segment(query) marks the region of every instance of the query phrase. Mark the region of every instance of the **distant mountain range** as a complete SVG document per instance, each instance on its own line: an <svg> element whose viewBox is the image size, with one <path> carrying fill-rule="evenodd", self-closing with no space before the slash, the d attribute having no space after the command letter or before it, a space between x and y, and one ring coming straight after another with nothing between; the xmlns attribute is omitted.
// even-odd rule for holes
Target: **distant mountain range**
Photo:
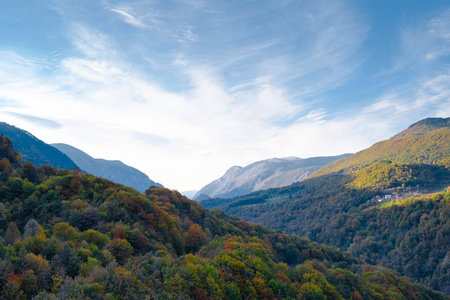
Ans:
<svg viewBox="0 0 450 300"><path fill-rule="evenodd" d="M352 154L343 154L343 155L327 157L315 157L304 159L295 157L283 158L274 158L256 162L244 167L235 166L231 168L220 178L207 185L195 194L194 199L200 201L211 198L231 198L250 193L254 191L262 190L289 185L293 183L304 179L315 171L337 160L350 156Z"/></svg>
<svg viewBox="0 0 450 300"><path fill-rule="evenodd" d="M45 165L49 165L55 168L73 170L80 169L91 174L122 184L133 187L142 193L151 186L163 187L162 185L151 180L144 173L117 160L112 161L101 159L95 159L78 149L72 146L64 144L57 144L51 145L47 144L30 133L14 126L8 124L4 122L0 122L0 133L10 139L13 144L14 149L22 154L22 162L28 161L38 167Z"/></svg>
<svg viewBox="0 0 450 300"><path fill-rule="evenodd" d="M252 223L256 223L307 237L315 241L347 251L371 263L382 265L438 290L450 294L450 245L449 240L450 230L450 118L429 118L418 122L391 138L377 143L370 147L351 156L337 161L315 172L305 180L283 187L253 192L249 194L229 199L216 198L200 202L205 208L216 208Z"/></svg>
<svg viewBox="0 0 450 300"><path fill-rule="evenodd" d="M26 131L3 122L0 122L0 134L1 134L9 138L12 142L15 150L22 154L22 162L28 161L39 167L43 165L49 165L59 169L66 169L73 170L78 169L77 165L65 154L59 150L47 144L30 133Z"/></svg>
<svg viewBox="0 0 450 300"><path fill-rule="evenodd" d="M99 177L105 178L121 184L133 187L143 193L151 186L163 187L161 184L153 181L145 174L137 169L127 165L120 161L116 160L95 159L84 152L72 146L61 143L52 144L52 146L64 153L71 159L84 171Z"/></svg>

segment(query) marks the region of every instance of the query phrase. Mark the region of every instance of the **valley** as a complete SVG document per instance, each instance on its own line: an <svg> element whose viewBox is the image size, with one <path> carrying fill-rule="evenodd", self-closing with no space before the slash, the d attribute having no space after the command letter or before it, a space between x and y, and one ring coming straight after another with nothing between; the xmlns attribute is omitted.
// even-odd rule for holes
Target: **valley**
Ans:
<svg viewBox="0 0 450 300"><path fill-rule="evenodd" d="M163 1L146 0L0 1L0 300L415 300L450 300L450 1L324 0L205 1L201 0Z"/></svg>
<svg viewBox="0 0 450 300"><path fill-rule="evenodd" d="M0 286L3 294L12 297L82 295L89 298L104 297L130 293L138 297L149 295L153 298L165 297L214 298L257 298L272 299L298 296L316 298L348 299L388 297L411 299L422 298L447 299L450 293L449 278L450 194L446 126L428 130L421 124L421 132L404 134L332 163L303 180L290 185L258 191L232 198L216 198L195 202L175 191L153 186L141 193L132 188L76 170L57 169L47 165L37 167L29 162L22 163L22 157L7 137L1 135L0 188L0 233L3 238L0 244ZM406 139L422 145L418 148L408 142L408 159L402 162L402 144ZM370 158L371 163L354 163L355 157ZM394 153L378 151L387 148ZM436 150L423 152L423 147Z"/></svg>
<svg viewBox="0 0 450 300"><path fill-rule="evenodd" d="M445 295L398 275L393 271L380 266L370 265L348 253L315 243L305 238L245 222L216 210L208 210L175 191L152 186L142 194L134 189L79 171L60 170L47 166L36 167L28 162L20 164L21 155L12 149L12 144L8 138L0 136L0 152L3 157L0 163L0 232L2 237L0 245L0 284L2 299L24 298L65 299L127 298L134 299L152 298L157 299L191 298L196 299L245 299L250 298L269 299L301 297L309 299L373 299L389 297L411 299L448 299Z"/></svg>
<svg viewBox="0 0 450 300"><path fill-rule="evenodd" d="M339 160L317 171L305 180L286 187L271 189L229 199L210 199L199 203L209 209L217 208L248 221L279 229L348 251L361 258L375 264L381 264L441 291L450 292L447 258L450 248L450 214L449 205L450 193L448 189L450 181L449 160L450 139L447 119L427 119L417 123L391 139L379 143L350 157ZM418 247L424 252L419 255L414 251ZM405 239L409 239L405 249Z"/></svg>

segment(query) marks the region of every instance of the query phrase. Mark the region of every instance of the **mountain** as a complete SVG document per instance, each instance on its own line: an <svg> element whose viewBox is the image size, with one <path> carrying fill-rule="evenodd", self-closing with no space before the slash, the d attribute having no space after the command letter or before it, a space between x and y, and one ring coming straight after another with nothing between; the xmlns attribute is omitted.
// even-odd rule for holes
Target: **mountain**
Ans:
<svg viewBox="0 0 450 300"><path fill-rule="evenodd" d="M130 186L143 193L146 190L151 186L163 187L162 185L153 181L144 173L117 160L113 160L97 159L93 158L84 152L72 146L65 144L60 143L56 144L52 144L52 146L58 149L69 157L84 171L99 177L105 178L115 182Z"/></svg>
<svg viewBox="0 0 450 300"><path fill-rule="evenodd" d="M408 128L390 139L379 142L370 147L351 156L337 161L313 173L311 177L319 176L336 172L347 174L365 167L377 161L387 160L396 163L446 164L445 160L450 159L450 118L445 119L441 118L429 118L420 121L412 125Z"/></svg>
<svg viewBox="0 0 450 300"><path fill-rule="evenodd" d="M142 193L151 186L157 186L162 187L162 185L151 180L142 172L119 161L112 161L100 159L95 159L74 147L63 144L56 144L50 145L40 140L27 131L21 129L0 121L0 133L11 140L15 148L22 156L22 162L28 161L37 166L49 165L55 168L73 170L80 168L87 172L125 185L134 187Z"/></svg>
<svg viewBox="0 0 450 300"><path fill-rule="evenodd" d="M406 129L393 137L393 139L413 134L424 134L430 131L431 131L442 128L449 128L450 126L450 118L428 118L421 120L411 125Z"/></svg>
<svg viewBox="0 0 450 300"><path fill-rule="evenodd" d="M328 157L316 157L304 159L292 157L288 158L274 158L253 163L245 167L235 166L231 168L220 178L203 187L193 198L200 201L210 198L230 198L250 193L250 192L289 185L293 183L304 179L313 172L337 160L348 156L351 154L344 154L344 155Z"/></svg>
<svg viewBox="0 0 450 300"><path fill-rule="evenodd" d="M17 155L10 147L11 143L3 142L0 147L0 177L0 294L2 299L307 299L449 299L444 295L414 282L384 267L370 265L344 252L312 242L307 239L277 231L229 217L217 210L209 211L175 191L154 187L141 194L133 189L80 171L58 170L48 166L38 168L29 163L15 167L10 163Z"/></svg>
<svg viewBox="0 0 450 300"><path fill-rule="evenodd" d="M444 119L418 122L419 127L413 126L404 134L400 134L388 140L378 143L367 149L325 167L301 182L284 187L255 192L242 196L229 199L211 199L200 202L204 207L221 209L228 214L237 216L247 221L260 224L310 238L311 240L348 251L373 264L380 264L440 291L450 294L450 275L449 271L450 250L450 190L450 128L435 124L444 124Z"/></svg>
<svg viewBox="0 0 450 300"><path fill-rule="evenodd" d="M49 165L58 168L73 170L78 169L77 165L64 153L40 140L28 132L3 122L0 122L0 134L1 134L9 138L12 142L16 151L20 152L22 156L22 162L28 161L39 167L43 165Z"/></svg>
<svg viewBox="0 0 450 300"><path fill-rule="evenodd" d="M193 198L198 191L196 190L189 190L191 191L186 191L180 192L182 195L190 199L194 199Z"/></svg>

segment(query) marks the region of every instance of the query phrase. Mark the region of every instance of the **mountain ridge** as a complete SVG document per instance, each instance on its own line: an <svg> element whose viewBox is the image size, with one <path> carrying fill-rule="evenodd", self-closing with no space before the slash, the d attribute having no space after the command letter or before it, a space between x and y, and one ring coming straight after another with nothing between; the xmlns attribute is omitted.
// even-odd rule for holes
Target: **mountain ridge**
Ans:
<svg viewBox="0 0 450 300"><path fill-rule="evenodd" d="M60 168L72 170L78 169L78 166L64 153L39 139L29 132L4 122L0 122L0 133L8 137L13 142L15 150L21 153L23 162L28 161L39 167L43 165L50 165L56 168Z"/></svg>
<svg viewBox="0 0 450 300"><path fill-rule="evenodd" d="M434 130L445 127L450 127L450 118L425 118L409 126L408 128L393 136L391 139L393 139L404 136L414 134L421 134Z"/></svg>
<svg viewBox="0 0 450 300"><path fill-rule="evenodd" d="M238 166L234 166L228 169L223 176L200 189L194 197L197 200L203 200L209 197L229 198L238 196L259 190L288 185L304 179L310 174L321 167L341 158L349 156L351 154L342 154L344 155L325 157L315 157L303 159L294 157L280 158L273 158L252 163L244 167Z"/></svg>
<svg viewBox="0 0 450 300"><path fill-rule="evenodd" d="M66 144L60 143L56 143L51 145L64 153L77 163L78 166L84 171L94 175L100 177L129 186L134 187L143 194L150 186L164 187L160 184L152 180L144 173L133 167L129 166L118 160L110 160L94 158L76 147Z"/></svg>
<svg viewBox="0 0 450 300"><path fill-rule="evenodd" d="M445 126L441 126L435 129L428 128L421 128L418 132L416 127L412 127L410 133L401 133L387 140L378 142L368 148L358 152L351 156L337 161L313 173L310 177L315 177L336 172L347 174L365 167L377 161L386 160L402 163L423 163L427 164L440 163L450 158L450 127Z"/></svg>

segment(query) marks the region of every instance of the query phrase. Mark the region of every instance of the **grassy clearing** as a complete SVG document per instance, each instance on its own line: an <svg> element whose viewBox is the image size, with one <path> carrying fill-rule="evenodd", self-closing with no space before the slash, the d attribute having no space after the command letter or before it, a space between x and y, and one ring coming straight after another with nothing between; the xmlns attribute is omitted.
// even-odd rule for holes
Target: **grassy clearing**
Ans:
<svg viewBox="0 0 450 300"><path fill-rule="evenodd" d="M289 195L284 195L286 196L281 196L268 199L264 202L264 204L271 203L275 203L289 200Z"/></svg>

